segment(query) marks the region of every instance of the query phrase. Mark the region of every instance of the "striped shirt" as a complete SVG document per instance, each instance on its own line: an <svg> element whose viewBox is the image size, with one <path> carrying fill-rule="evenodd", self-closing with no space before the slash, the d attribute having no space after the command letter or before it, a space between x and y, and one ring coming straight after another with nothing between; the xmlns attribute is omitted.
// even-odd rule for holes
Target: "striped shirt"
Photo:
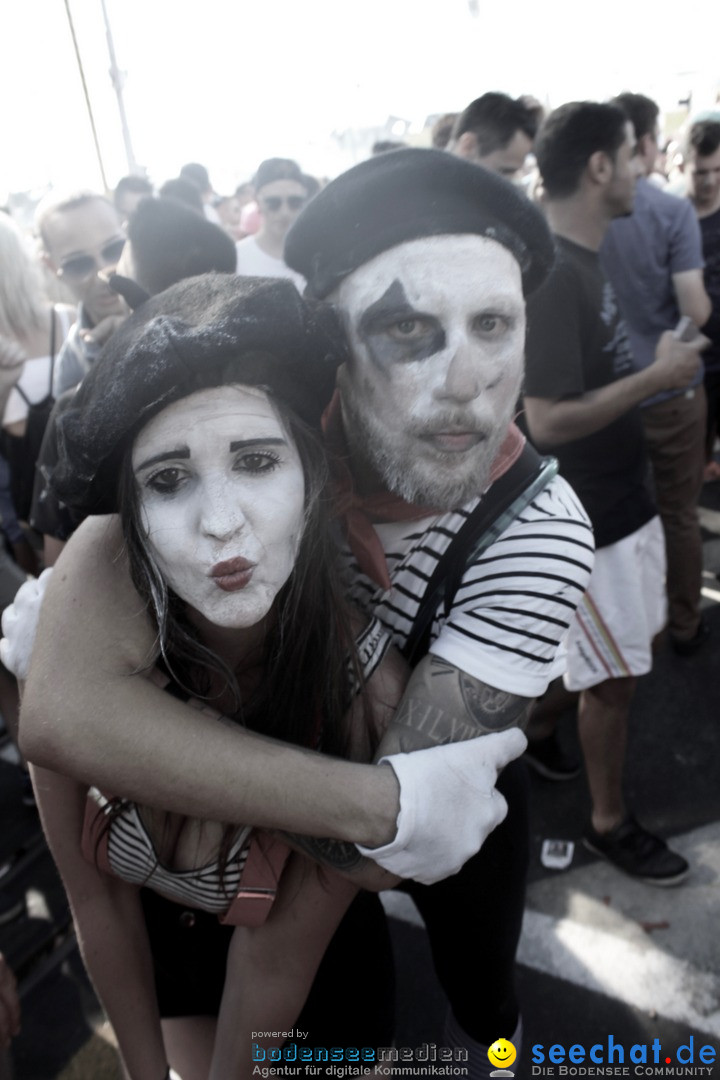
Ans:
<svg viewBox="0 0 720 1080"><path fill-rule="evenodd" d="M182 871L168 868L159 861L153 842L136 804L126 801L122 813L114 818L109 828L107 856L111 871L126 882L150 888L180 903L219 915L224 914L238 891L247 856L251 827L240 828L228 854L226 869L222 874L217 857L204 866ZM95 788L91 788L87 799L95 805L95 811L109 812L109 801Z"/></svg>
<svg viewBox="0 0 720 1080"><path fill-rule="evenodd" d="M594 549L591 525L572 488L559 476L540 492L484 553L467 568L447 618L439 610L432 627L430 652L496 689L533 699L544 692L549 682L564 671L563 639L588 582L593 563ZM375 525L385 551L392 588L387 592L363 574L349 550L343 551L343 567L350 599L362 610L377 617L400 649L407 639L426 586L440 558L478 502L477 498L458 510L417 521Z"/></svg>

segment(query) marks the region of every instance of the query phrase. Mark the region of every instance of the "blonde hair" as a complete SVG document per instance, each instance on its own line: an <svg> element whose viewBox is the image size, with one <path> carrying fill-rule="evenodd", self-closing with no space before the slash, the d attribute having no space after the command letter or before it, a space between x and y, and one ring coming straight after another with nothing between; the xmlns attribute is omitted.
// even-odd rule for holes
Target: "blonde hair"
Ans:
<svg viewBox="0 0 720 1080"><path fill-rule="evenodd" d="M0 334L16 339L22 339L29 333L43 328L46 316L47 302L39 265L33 255L29 242L11 218L6 213L0 213Z"/></svg>

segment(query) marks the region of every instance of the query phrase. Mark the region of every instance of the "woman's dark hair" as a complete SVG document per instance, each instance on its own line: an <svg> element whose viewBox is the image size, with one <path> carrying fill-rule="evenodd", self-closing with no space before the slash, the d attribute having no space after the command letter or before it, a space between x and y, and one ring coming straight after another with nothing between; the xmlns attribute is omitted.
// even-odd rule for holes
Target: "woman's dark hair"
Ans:
<svg viewBox="0 0 720 1080"><path fill-rule="evenodd" d="M262 664L264 673L260 690L244 701L234 672L199 639L185 614L185 604L168 588L153 558L141 520L139 493L131 465L131 448L127 451L121 475L120 514L133 582L150 609L157 629L159 648L170 677L194 697L209 698L212 672L221 675L227 686L233 688L236 706L233 718L262 733L297 745L320 748L328 754L342 755L346 752L348 734L341 723L351 700L351 665L354 654L354 639L336 565L337 550L330 526L331 513L327 456L318 433L270 397L297 448L305 476L305 523L293 572L276 599L273 618L268 627Z"/></svg>

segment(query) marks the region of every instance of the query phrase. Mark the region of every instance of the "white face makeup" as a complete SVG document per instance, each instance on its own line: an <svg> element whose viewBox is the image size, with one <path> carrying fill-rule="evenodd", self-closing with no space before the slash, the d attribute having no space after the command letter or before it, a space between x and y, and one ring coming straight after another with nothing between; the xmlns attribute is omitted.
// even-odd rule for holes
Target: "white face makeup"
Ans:
<svg viewBox="0 0 720 1080"><path fill-rule="evenodd" d="M196 612L218 628L248 628L258 623L267 613L293 569L304 525L304 474L298 452L264 391L254 387L224 386L195 393L175 403L153 418L136 438L132 453L132 468L138 488L142 521L157 564L169 587Z"/></svg>
<svg viewBox="0 0 720 1080"><path fill-rule="evenodd" d="M473 235L425 237L386 251L344 279L333 298L346 319L354 357L352 365L340 372L344 418L351 447L388 488L410 501L450 510L485 490L491 465L512 420L522 380L525 332L525 309L519 264L508 250L493 240Z"/></svg>

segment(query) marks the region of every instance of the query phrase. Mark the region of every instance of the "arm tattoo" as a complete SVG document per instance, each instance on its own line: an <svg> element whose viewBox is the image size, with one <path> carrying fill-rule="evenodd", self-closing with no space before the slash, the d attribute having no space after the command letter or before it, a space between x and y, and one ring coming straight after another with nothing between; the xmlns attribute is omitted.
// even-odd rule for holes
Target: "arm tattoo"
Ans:
<svg viewBox="0 0 720 1080"><path fill-rule="evenodd" d="M352 843L326 838L319 838L286 832L280 833L293 848L309 856L312 860L329 869L345 873L358 871L367 865L368 861L360 853Z"/></svg>
<svg viewBox="0 0 720 1080"><path fill-rule="evenodd" d="M415 669L398 708L378 751L378 757L389 753L404 752L467 739L517 726L524 727L533 700L493 688L437 657L428 656Z"/></svg>
<svg viewBox="0 0 720 1080"><path fill-rule="evenodd" d="M525 724L532 703L531 699L495 689L437 657L428 656L415 669L401 701L376 754L376 759L395 753L406 752L463 740ZM347 873L359 872L370 863L352 844L336 840L283 833L290 845L329 869Z"/></svg>

